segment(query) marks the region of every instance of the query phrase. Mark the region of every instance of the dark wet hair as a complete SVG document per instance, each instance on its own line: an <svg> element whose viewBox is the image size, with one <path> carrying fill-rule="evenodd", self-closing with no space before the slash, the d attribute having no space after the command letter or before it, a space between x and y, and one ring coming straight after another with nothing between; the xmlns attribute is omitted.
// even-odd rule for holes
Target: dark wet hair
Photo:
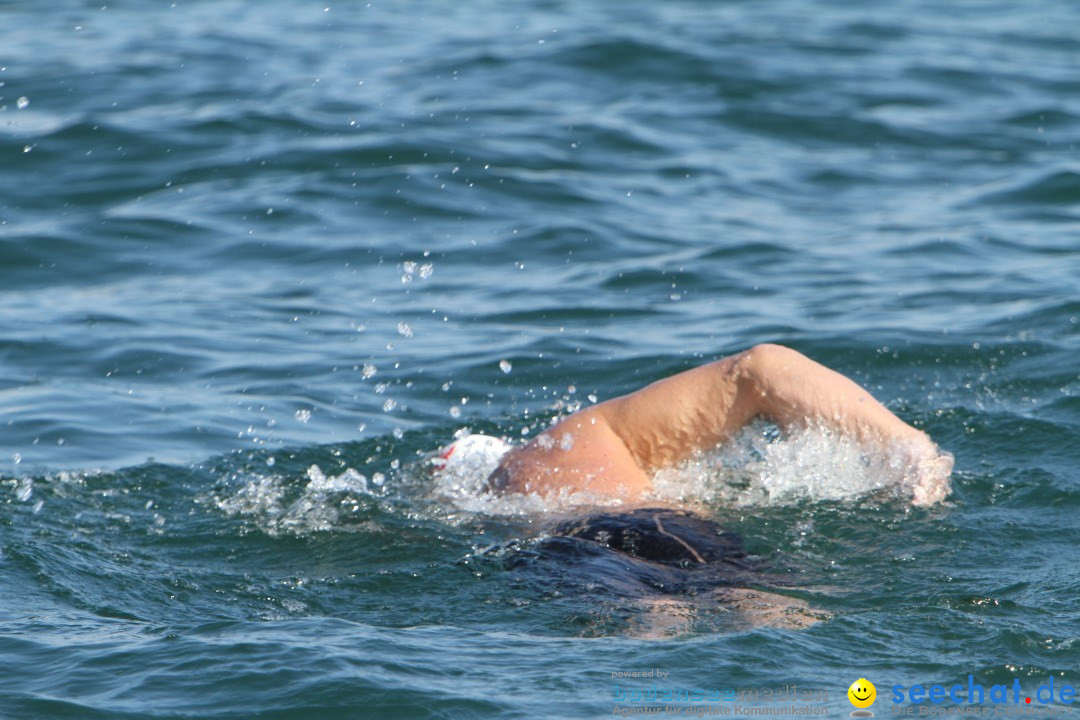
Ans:
<svg viewBox="0 0 1080 720"><path fill-rule="evenodd" d="M633 557L653 562L686 567L719 562L739 564L747 557L741 538L737 534L725 531L717 523L681 510L650 508L627 512L594 514L559 524L550 530L550 535L592 542Z"/></svg>

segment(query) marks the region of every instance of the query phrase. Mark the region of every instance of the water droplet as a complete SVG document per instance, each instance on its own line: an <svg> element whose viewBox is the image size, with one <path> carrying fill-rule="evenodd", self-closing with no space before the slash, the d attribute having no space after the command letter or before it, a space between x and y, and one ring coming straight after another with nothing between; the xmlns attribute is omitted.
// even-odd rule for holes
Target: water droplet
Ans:
<svg viewBox="0 0 1080 720"><path fill-rule="evenodd" d="M596 395L592 393L591 393L587 395L588 400L593 403L596 403L598 399Z"/></svg>
<svg viewBox="0 0 1080 720"><path fill-rule="evenodd" d="M276 461L275 457L271 456L266 459L266 465L269 467L274 467L276 463Z"/></svg>
<svg viewBox="0 0 1080 720"><path fill-rule="evenodd" d="M25 478L20 481L15 490L17 499L24 502L30 499L33 493L33 482L30 478Z"/></svg>
<svg viewBox="0 0 1080 720"><path fill-rule="evenodd" d="M361 374L363 379L368 379L376 375L377 371L377 366L369 363L365 363L362 370Z"/></svg>
<svg viewBox="0 0 1080 720"><path fill-rule="evenodd" d="M402 439L404 434L404 430L400 427L395 427L392 432L393 436L397 439Z"/></svg>
<svg viewBox="0 0 1080 720"><path fill-rule="evenodd" d="M412 337L414 333L411 327L408 323L404 322L399 322L397 325L397 330L399 334L407 338Z"/></svg>
<svg viewBox="0 0 1080 720"><path fill-rule="evenodd" d="M568 433L564 433L560 441L560 448L564 451L569 451L573 448L574 444L574 440L572 434Z"/></svg>
<svg viewBox="0 0 1080 720"><path fill-rule="evenodd" d="M18 97L16 104L18 109L25 109L30 103L29 99L24 96L19 98Z"/></svg>
<svg viewBox="0 0 1080 720"><path fill-rule="evenodd" d="M433 271L433 265L429 263L425 263L419 267L419 276L423 279L427 279L432 275Z"/></svg>
<svg viewBox="0 0 1080 720"><path fill-rule="evenodd" d="M294 414L295 418L300 422L305 424L308 423L311 417L311 411L307 409L297 410Z"/></svg>
<svg viewBox="0 0 1080 720"><path fill-rule="evenodd" d="M391 399L387 399L383 404L383 412L389 412L394 409L397 404L395 400Z"/></svg>
<svg viewBox="0 0 1080 720"><path fill-rule="evenodd" d="M450 407L449 413L451 417L456 419L460 417L461 413L461 408L456 405Z"/></svg>
<svg viewBox="0 0 1080 720"><path fill-rule="evenodd" d="M512 363L505 359L499 360L499 367L504 374L509 374L512 369Z"/></svg>
<svg viewBox="0 0 1080 720"><path fill-rule="evenodd" d="M372 475L372 481L374 485L378 486L382 486L385 482L386 478L385 473L377 472Z"/></svg>

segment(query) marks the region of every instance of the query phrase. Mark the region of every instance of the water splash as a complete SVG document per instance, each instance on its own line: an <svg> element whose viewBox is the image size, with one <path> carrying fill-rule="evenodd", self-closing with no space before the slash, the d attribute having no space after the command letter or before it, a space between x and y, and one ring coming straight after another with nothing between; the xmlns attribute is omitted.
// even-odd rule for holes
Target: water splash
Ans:
<svg viewBox="0 0 1080 720"><path fill-rule="evenodd" d="M246 516L253 519L257 527L270 535L297 534L350 528L361 529L365 526L352 523L349 516L360 515L370 507L376 494L370 484L380 484L351 468L338 475L327 475L315 464L306 470L307 483L297 495L294 489L295 481L276 475L250 477L240 488L226 494L216 494L207 499L228 516Z"/></svg>
<svg viewBox="0 0 1080 720"><path fill-rule="evenodd" d="M34 489L34 484L31 478L27 477L21 479L15 489L16 498L21 502L26 502L32 497Z"/></svg>
<svg viewBox="0 0 1080 720"><path fill-rule="evenodd" d="M822 428L814 427L782 435L776 427L767 423L756 423L744 429L734 440L709 452L702 453L676 467L661 470L653 477L656 498L671 502L718 504L730 506L782 505L804 501L846 500L887 490L919 505L941 501L948 494L951 456L931 453L925 457L910 448L896 447L887 452L871 451L853 439Z"/></svg>
<svg viewBox="0 0 1080 720"><path fill-rule="evenodd" d="M689 506L723 506L734 507L783 505L806 501L846 500L885 492L916 504L933 504L948 495L951 456L923 457L904 447L888 452L872 452L853 439L816 427L782 435L776 426L761 421L746 428L730 442L674 466L655 472L653 501ZM501 454L477 452L458 459L457 464L434 473L434 494L464 511L498 515L553 514L587 506L621 506L623 500L589 493L564 491L552 496L520 495L494 496L487 491L487 478L498 465ZM555 438L545 433L536 438L541 447L571 449L572 435Z"/></svg>

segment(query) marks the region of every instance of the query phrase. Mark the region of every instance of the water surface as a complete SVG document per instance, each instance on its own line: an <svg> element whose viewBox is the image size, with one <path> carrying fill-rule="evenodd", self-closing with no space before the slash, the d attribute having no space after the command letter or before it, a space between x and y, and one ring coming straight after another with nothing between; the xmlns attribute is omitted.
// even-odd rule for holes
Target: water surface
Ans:
<svg viewBox="0 0 1080 720"><path fill-rule="evenodd" d="M240 1L111 4L0 2L0 639L0 714L17 718L610 717L614 672L662 667L675 687L822 687L832 716L850 711L843 692L859 676L877 683L882 713L891 684L977 682L1077 683L1080 578L1069 552L1078 544L1080 221L1079 9L1071 2L941 4L907 0L882 8L835 2L497 3ZM791 584L785 592L831 617L807 630L734 628L721 613L699 609L683 630L657 640L639 636L650 618L635 599L555 566L522 573L505 561L544 525L536 508L486 505L473 494L437 487L424 458L464 427L522 441L565 412L763 341L783 342L851 376L958 458L949 504L922 510L841 467L842 450L823 442L775 447L777 461L727 487L717 475L684 476L687 492Z"/></svg>

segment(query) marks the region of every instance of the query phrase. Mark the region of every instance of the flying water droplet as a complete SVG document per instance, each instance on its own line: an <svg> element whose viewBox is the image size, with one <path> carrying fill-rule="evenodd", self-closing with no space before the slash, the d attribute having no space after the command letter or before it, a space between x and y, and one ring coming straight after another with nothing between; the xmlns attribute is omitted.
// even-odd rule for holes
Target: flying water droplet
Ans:
<svg viewBox="0 0 1080 720"><path fill-rule="evenodd" d="M512 363L505 359L499 360L499 367L501 371L505 374L509 374L512 369Z"/></svg>

